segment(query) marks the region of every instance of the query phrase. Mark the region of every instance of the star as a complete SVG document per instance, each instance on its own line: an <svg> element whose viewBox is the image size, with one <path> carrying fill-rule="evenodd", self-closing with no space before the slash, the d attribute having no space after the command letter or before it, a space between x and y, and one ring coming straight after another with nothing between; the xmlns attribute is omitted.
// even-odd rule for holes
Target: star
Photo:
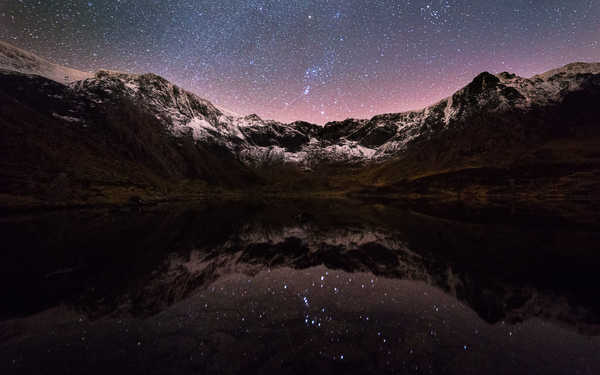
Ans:
<svg viewBox="0 0 600 375"><path fill-rule="evenodd" d="M308 2L297 1L195 2L180 0L160 2L113 1L105 0L36 2L23 0L7 2L0 7L0 38L55 62L86 71L108 68L133 73L153 72L216 104L241 114L257 113L263 118L289 122L303 119L320 124L349 117L366 118L378 113L390 113L426 107L462 88L482 71L499 72L508 70L525 77L576 61L600 61L600 48L596 31L600 12L600 2L587 0L549 3L540 1L514 2L450 0L420 0L403 2L323 0Z"/></svg>

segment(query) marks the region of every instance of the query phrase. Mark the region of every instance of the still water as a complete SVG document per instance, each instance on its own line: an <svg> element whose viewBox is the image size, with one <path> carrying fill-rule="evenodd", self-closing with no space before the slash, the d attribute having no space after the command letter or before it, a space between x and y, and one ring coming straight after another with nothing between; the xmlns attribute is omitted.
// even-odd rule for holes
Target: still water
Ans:
<svg viewBox="0 0 600 375"><path fill-rule="evenodd" d="M0 218L0 233L2 237L0 298L0 374L84 374L129 373L158 374L304 373L600 374L600 294L598 289L600 258L600 227L593 206L572 204L567 210L493 206L483 208L408 206L388 202L329 201L200 203L114 210L94 210L12 215Z"/></svg>

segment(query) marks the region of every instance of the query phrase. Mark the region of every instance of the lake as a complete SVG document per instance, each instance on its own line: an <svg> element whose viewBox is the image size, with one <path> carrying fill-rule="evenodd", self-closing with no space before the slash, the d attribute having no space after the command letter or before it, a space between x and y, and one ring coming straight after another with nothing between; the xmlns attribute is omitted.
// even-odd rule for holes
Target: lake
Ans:
<svg viewBox="0 0 600 375"><path fill-rule="evenodd" d="M301 200L297 201L252 201L200 202L114 209L70 210L6 215L0 218L1 249L0 370L2 374L86 373L205 374L261 373L302 374L309 373L600 374L600 295L598 291L600 262L600 209L589 202L526 207L489 203L477 206L460 204L403 204L387 201Z"/></svg>

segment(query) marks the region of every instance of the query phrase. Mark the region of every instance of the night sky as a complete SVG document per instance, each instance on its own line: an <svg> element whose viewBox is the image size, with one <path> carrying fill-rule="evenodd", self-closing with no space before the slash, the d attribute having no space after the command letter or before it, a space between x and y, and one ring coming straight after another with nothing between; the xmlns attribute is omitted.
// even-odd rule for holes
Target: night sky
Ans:
<svg viewBox="0 0 600 375"><path fill-rule="evenodd" d="M324 0L176 1L152 0L89 0L1 0L0 5L0 38L58 63L84 70L106 68L138 73L154 72L222 106L241 114L258 113L261 117L287 121L302 119L318 123L350 117L365 118L380 113L419 109L449 95L482 71L498 72L507 71L529 76L575 61L600 61L600 0L550 0L528 1L505 0L449 1Z"/></svg>

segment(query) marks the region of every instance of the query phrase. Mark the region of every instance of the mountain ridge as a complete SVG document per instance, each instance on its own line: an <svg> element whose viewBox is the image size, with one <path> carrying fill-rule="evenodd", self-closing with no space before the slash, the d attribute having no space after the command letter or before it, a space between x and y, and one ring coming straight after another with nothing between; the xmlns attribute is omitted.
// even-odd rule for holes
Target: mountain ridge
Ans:
<svg viewBox="0 0 600 375"><path fill-rule="evenodd" d="M479 75L469 84L449 97L421 110L376 115L369 119L350 119L328 122L322 127L312 123L312 132L306 133L295 127L296 122L287 124L272 120L264 120L257 115L235 116L228 115L213 105L209 101L169 83L176 95L182 94L185 102L191 98L207 107L202 113L187 112L175 99L170 108L159 107L159 111L175 113L170 120L173 134L190 131L197 141L217 137L225 140L224 145L246 161L266 160L271 161L275 159L309 165L312 159L336 161L362 161L372 159L384 159L394 153L404 150L408 142L423 133L422 127L447 127L449 123L464 115L467 105L488 106L490 110L499 111L514 107L526 110L533 106L547 105L560 100L565 91L573 91L579 88L573 76L585 72L600 72L599 64L585 64L568 65L529 79L502 73L495 75L485 72ZM117 78L127 82L128 88L136 92L135 77L166 80L153 74L133 75L118 73ZM106 74L101 71L95 77L107 77L115 73ZM465 101L465 97L471 99L479 95L478 102ZM184 114L183 119L173 108ZM576 72L571 71L573 66L579 67ZM489 97L481 97L485 93L493 95ZM241 149L237 145L246 146Z"/></svg>
<svg viewBox="0 0 600 375"><path fill-rule="evenodd" d="M240 116L223 109L153 73L135 74L103 70L79 80L63 82L44 77L40 69L26 73L29 66L43 66L43 62L15 69L22 59L6 63L7 56L22 56L24 51L0 54L0 116L4 156L3 189L8 201L20 195L42 197L58 195L53 200L85 202L117 197L117 201L140 195L150 199L168 196L187 196L218 187L242 192L259 191L296 193L317 191L341 193L455 196L458 190L479 196L489 194L514 195L515 191L527 196L532 194L594 196L600 171L600 158L595 150L600 142L600 111L595 104L600 98L600 63L573 63L527 79L504 71L495 75L484 71L454 94L420 110L376 115L369 119L351 119L329 122L322 126L298 120L288 124L262 118L255 114Z"/></svg>
<svg viewBox="0 0 600 375"><path fill-rule="evenodd" d="M491 110L507 110L512 106L526 110L535 105L547 105L560 99L561 92L579 89L574 77L580 74L589 73L600 74L600 63L588 63L576 62L527 78L504 72L494 75L487 72L480 73L467 85L450 96L420 110L375 115L369 119L349 119L328 122L321 127L315 124L307 125L310 129L296 128L298 121L287 124L272 120L264 120L257 115L237 116L230 111L222 109L196 94L186 90L153 73L134 74L101 69L92 76L69 83L76 91L92 93L98 101L107 92L116 91L120 94L138 97L147 110L162 118L170 132L177 136L190 133L196 141L214 141L223 145L247 163L259 161L274 161L297 162L309 168L314 161L348 161L382 160L404 150L409 142L432 127L443 128L464 114L466 104L481 106L489 105ZM0 61L0 67L12 68L6 61ZM478 96L478 102L463 100ZM5 56L8 46L5 42L2 46ZM486 92L494 96L481 97ZM43 72L32 72L40 75L44 76ZM22 54L27 52L14 48ZM36 56L30 53L30 60ZM16 70L24 72L25 68Z"/></svg>

